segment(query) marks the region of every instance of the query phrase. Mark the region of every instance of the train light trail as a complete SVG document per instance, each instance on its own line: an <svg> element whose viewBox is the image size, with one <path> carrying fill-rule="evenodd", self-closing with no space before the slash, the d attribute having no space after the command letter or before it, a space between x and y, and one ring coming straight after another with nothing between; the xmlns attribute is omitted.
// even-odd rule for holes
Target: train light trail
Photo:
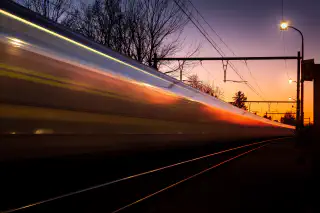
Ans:
<svg viewBox="0 0 320 213"><path fill-rule="evenodd" d="M21 40L16 38L14 38L8 37L8 39L10 43L11 44L15 47L20 47L24 45L26 43Z"/></svg>
<svg viewBox="0 0 320 213"><path fill-rule="evenodd" d="M52 134L55 132L51 129L36 129L34 132L34 134Z"/></svg>
<svg viewBox="0 0 320 213"><path fill-rule="evenodd" d="M151 88L157 88L155 87L154 86L147 83L140 83L140 85Z"/></svg>
<svg viewBox="0 0 320 213"><path fill-rule="evenodd" d="M85 49L91 52L114 61L131 68L153 77L154 77L165 82L169 83L171 82L167 80L159 77L160 76L155 75L135 66L125 62L121 60L106 54L100 51L94 49L76 41L69 38L60 34L43 27L33 23L25 19L19 17L15 15L0 9L0 14L11 18L15 20L37 29L41 31L46 33L63 40Z"/></svg>

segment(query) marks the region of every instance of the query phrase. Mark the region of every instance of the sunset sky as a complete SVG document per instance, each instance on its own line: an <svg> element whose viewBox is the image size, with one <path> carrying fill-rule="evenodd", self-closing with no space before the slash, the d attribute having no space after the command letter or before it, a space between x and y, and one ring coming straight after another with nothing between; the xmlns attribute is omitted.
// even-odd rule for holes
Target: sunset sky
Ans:
<svg viewBox="0 0 320 213"><path fill-rule="evenodd" d="M282 33L279 29L279 24L282 18L282 5L281 0L270 0L266 1L258 0L192 0L193 3L213 28L222 38L227 45L234 51L237 56L296 56L301 46L301 38L298 32L291 29ZM288 84L288 78L296 79L296 61L248 61L252 75L243 62L233 62L241 74L261 95L266 100L287 100L290 97L296 98L296 84ZM316 63L320 63L320 15L319 11L320 5L320 0L284 0L284 18L290 21L291 24L302 31L305 37L305 59L309 59L314 58ZM234 93L239 90L243 91L248 97L248 100L263 100L245 85L237 83L223 83L223 74L222 63L218 61L213 62L203 61L203 67L199 65L189 72L188 75L195 73L205 82L213 83L224 90L224 101L231 101ZM207 56L218 57L218 54L209 43L198 31L191 22L182 34L186 38L185 45L201 43L202 47L198 56ZM305 117L313 117L313 82L305 82ZM271 104L271 112L278 112L295 111L291 104ZM233 56L215 34L204 23L198 15L198 20L202 23L213 38L228 56ZM263 115L268 109L268 104L251 104L251 111L257 111L258 114ZM231 68L227 69L227 79L234 80L240 80ZM279 120L281 116L274 116L273 120ZM183 56L183 52L176 55Z"/></svg>

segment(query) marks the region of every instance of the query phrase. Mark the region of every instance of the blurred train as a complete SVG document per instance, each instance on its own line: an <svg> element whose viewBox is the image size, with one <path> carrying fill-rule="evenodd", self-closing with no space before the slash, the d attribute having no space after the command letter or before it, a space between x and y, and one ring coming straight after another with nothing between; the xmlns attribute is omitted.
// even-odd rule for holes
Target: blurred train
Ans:
<svg viewBox="0 0 320 213"><path fill-rule="evenodd" d="M294 135L294 127L271 121L245 111L192 88L187 85L160 72L93 42L10 1L1 1L0 20L0 123L1 140L0 145L0 160L30 157L41 157L59 155L65 155L108 150L116 151L185 146L210 142L225 142L246 139Z"/></svg>

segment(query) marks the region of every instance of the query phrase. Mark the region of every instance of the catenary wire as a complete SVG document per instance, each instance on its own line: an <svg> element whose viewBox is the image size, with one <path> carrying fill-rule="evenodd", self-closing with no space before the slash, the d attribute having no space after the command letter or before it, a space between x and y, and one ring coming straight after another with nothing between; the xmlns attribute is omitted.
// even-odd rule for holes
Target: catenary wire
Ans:
<svg viewBox="0 0 320 213"><path fill-rule="evenodd" d="M204 21L215 34L219 39L227 48L234 56L236 56L235 52L231 49L218 33L213 28L206 20L204 17L195 6L192 2L193 1L189 0L188 1L191 5L196 11ZM248 65L247 61L243 61L246 66L248 71L250 75L254 81L256 85L262 94L264 94L264 93L258 83L256 79L253 75L249 66Z"/></svg>
<svg viewBox="0 0 320 213"><path fill-rule="evenodd" d="M175 0L174 1L180 9L196 27L199 31L207 40L219 54L222 57L224 57L223 51L212 42L208 37L192 19L193 18L189 15L187 13L181 6L177 1ZM247 82L232 63L230 61L230 66L239 77L248 87L250 89L257 95L264 100L264 99L260 94L251 84Z"/></svg>

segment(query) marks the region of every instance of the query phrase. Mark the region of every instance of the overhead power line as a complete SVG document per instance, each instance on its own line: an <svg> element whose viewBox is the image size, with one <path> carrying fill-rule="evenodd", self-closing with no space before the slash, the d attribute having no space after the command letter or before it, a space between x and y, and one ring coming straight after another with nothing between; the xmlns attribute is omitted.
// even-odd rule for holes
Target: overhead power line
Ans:
<svg viewBox="0 0 320 213"><path fill-rule="evenodd" d="M181 6L181 5L177 4L177 1L176 3L182 11L189 19L198 29L200 32L199 28L201 28L201 33L206 35L205 38L209 41L211 45L213 45L216 50L221 56L226 54L224 52L223 50L222 50L214 40L215 39L212 39L209 33L207 33L205 29L199 21L193 16L192 11L189 11L186 5L180 2L181 1L179 0L179 4L180 3L184 6L184 10ZM196 21L198 24L198 25L195 23ZM189 14L189 15L187 14L188 12ZM192 19L193 17L194 21Z"/></svg>
<svg viewBox="0 0 320 213"><path fill-rule="evenodd" d="M282 0L282 20L284 20L284 0Z"/></svg>
<svg viewBox="0 0 320 213"><path fill-rule="evenodd" d="M282 39L284 50L284 56L286 53L286 46L285 39L285 35L283 31L281 31L282 33ZM286 73L288 78L291 79L291 77L289 75L287 67L287 62L285 59L284 62ZM282 0L282 22L284 19L284 0Z"/></svg>
<svg viewBox="0 0 320 213"><path fill-rule="evenodd" d="M216 35L219 39L227 48L235 57L237 55L234 52L226 43L222 38L213 28L206 20L204 17L198 10L194 5L191 0L188 0L188 1L191 5L201 17L209 27Z"/></svg>
<svg viewBox="0 0 320 213"><path fill-rule="evenodd" d="M178 0L173 0L180 9L188 18L199 31L213 47L219 54L222 57L226 56L225 55L221 49L213 40L210 36L205 30L202 26L201 26L203 30L200 29L200 28L195 22L192 18L193 18L201 25L193 16L192 14L189 15L181 6L177 1ZM231 63L229 63L233 71L238 75L241 80L245 82L245 83L248 87L250 89L257 95L261 98L264 99L254 87L246 81L245 80L241 74L239 72L235 66Z"/></svg>
<svg viewBox="0 0 320 213"><path fill-rule="evenodd" d="M176 0L174 0L174 1L180 9L188 18L199 31L206 39L214 48L222 57L222 55L220 51L212 41L207 37L206 32L205 32L202 30L200 28L194 21L180 5Z"/></svg>
<svg viewBox="0 0 320 213"><path fill-rule="evenodd" d="M219 47L213 40L210 36L201 25L194 17L191 12L189 16L183 8L182 8L180 4L178 4L176 0L175 1L175 2L179 7L185 14L190 20L198 29L204 36L209 42L217 51L220 55L220 56L224 57L225 55L223 51ZM245 83L250 89L260 97L263 99L264 99L254 88L253 86L248 83L247 82L232 63L230 63L230 66L234 71ZM202 29L201 31L199 27L192 19L193 18L198 22ZM185 4L184 6L186 7ZM191 17L192 15L192 18ZM205 34L207 35L204 35Z"/></svg>
<svg viewBox="0 0 320 213"><path fill-rule="evenodd" d="M193 1L189 0L188 1L191 5L201 17L207 25L208 25L212 32L216 33L215 34L219 39L227 48L234 56L238 56L235 53L227 44L217 32L213 28L207 21L204 17L195 6L192 2ZM244 62L247 68L250 75L254 81L256 85L262 94L264 94L264 93L258 83L256 79L253 75L250 68L245 60Z"/></svg>

